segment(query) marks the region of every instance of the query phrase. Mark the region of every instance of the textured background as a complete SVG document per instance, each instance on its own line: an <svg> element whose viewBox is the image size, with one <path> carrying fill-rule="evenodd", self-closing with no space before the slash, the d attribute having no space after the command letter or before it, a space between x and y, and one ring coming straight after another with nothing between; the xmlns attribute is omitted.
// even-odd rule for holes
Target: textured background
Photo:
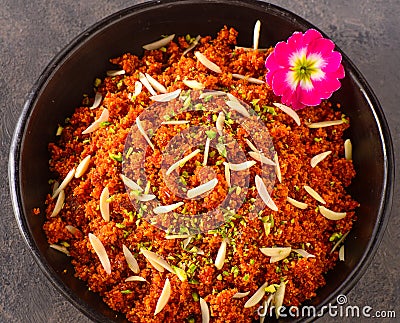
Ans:
<svg viewBox="0 0 400 323"><path fill-rule="evenodd" d="M128 6L144 1L102 0L61 1L47 0L0 0L0 122L0 207L0 322L33 322L37 323L52 322L90 322L55 290L35 263L19 232L14 218L8 189L7 166L9 145L14 128L30 88L53 56L81 32L100 19ZM273 3L290 10L312 22L330 36L358 67L366 78L380 100L389 123L396 151L396 158L399 162L400 134L400 0L274 0ZM395 310L400 318L400 270L400 255L398 251L400 231L399 208L399 185L396 186L392 215L384 238L371 265L363 277L348 295L349 305L370 306L375 310ZM333 322L338 319L324 317L317 322ZM400 322L398 318L382 322ZM340 318L346 323L353 320Z"/></svg>

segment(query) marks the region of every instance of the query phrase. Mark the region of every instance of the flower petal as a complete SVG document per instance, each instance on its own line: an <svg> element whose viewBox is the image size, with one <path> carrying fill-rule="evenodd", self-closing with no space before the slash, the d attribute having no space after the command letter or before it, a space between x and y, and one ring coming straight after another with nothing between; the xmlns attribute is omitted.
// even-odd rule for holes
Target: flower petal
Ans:
<svg viewBox="0 0 400 323"><path fill-rule="evenodd" d="M304 33L303 40L304 43L308 44L318 39L323 39L323 38L322 34L318 31L314 29L309 29Z"/></svg>
<svg viewBox="0 0 400 323"><path fill-rule="evenodd" d="M287 72L287 71L283 69L278 71L274 74L272 81L272 86L275 94L281 96L285 93L288 88L292 91L296 90L297 85L296 81L295 83L293 72Z"/></svg>
<svg viewBox="0 0 400 323"><path fill-rule="evenodd" d="M290 65L289 58L292 53L292 50L289 45L285 42L279 42L275 47L273 54L274 55L276 64L277 64L282 67L287 67Z"/></svg>
<svg viewBox="0 0 400 323"><path fill-rule="evenodd" d="M326 72L334 72L338 70L340 68L342 59L342 55L338 52L333 52L324 57L325 62L325 66L322 69Z"/></svg>
<svg viewBox="0 0 400 323"><path fill-rule="evenodd" d="M290 47L292 51L295 51L303 47L303 34L300 32L294 32L292 36L290 37L289 38L287 42L288 46Z"/></svg>
<svg viewBox="0 0 400 323"><path fill-rule="evenodd" d="M325 57L327 55L328 55L333 52L335 45L331 40L322 38L312 40L307 47L308 51L308 53L318 53Z"/></svg>

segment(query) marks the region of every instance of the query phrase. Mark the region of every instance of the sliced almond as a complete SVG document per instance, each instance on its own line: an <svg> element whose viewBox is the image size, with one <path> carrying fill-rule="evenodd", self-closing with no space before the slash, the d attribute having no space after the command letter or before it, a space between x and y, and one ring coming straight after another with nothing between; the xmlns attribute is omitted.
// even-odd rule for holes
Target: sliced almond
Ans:
<svg viewBox="0 0 400 323"><path fill-rule="evenodd" d="M249 118L250 117L250 113L248 111L241 103L234 101L233 101L230 100L225 102L226 104L230 109L235 111L239 113L245 117Z"/></svg>
<svg viewBox="0 0 400 323"><path fill-rule="evenodd" d="M123 246L123 252L129 268L136 274L140 272L140 269L138 263L136 259L129 249L124 245Z"/></svg>
<svg viewBox="0 0 400 323"><path fill-rule="evenodd" d="M258 304L264 296L265 294L265 287L269 286L268 285L268 282L265 282L250 298L245 304L244 306L245 308L249 308L254 306Z"/></svg>
<svg viewBox="0 0 400 323"><path fill-rule="evenodd" d="M169 279L167 278L164 285L163 289L159 298L157 302L156 307L154 314L155 317L159 312L161 312L168 302L171 294L171 285Z"/></svg>
<svg viewBox="0 0 400 323"><path fill-rule="evenodd" d="M208 165L207 164L209 152L210 144L211 140L208 136L206 139L206 142L204 150L203 165L204 166Z"/></svg>
<svg viewBox="0 0 400 323"><path fill-rule="evenodd" d="M157 102L168 102L176 98L180 95L181 91L181 89L179 89L172 92L156 95L150 96L150 99Z"/></svg>
<svg viewBox="0 0 400 323"><path fill-rule="evenodd" d="M278 156L277 152L276 154L275 152L274 157L275 169L276 175L280 183L281 181L282 183L282 178L280 166Z"/></svg>
<svg viewBox="0 0 400 323"><path fill-rule="evenodd" d="M121 70L109 70L106 72L107 76L112 77L122 75L123 75L127 72L123 69L119 69Z"/></svg>
<svg viewBox="0 0 400 323"><path fill-rule="evenodd" d="M156 196L152 194L134 194L130 195L132 196L137 200L141 202L146 202L156 199Z"/></svg>
<svg viewBox="0 0 400 323"><path fill-rule="evenodd" d="M245 140L247 144L252 151L257 153L260 154L261 152L256 148L252 142L247 139Z"/></svg>
<svg viewBox="0 0 400 323"><path fill-rule="evenodd" d="M142 47L146 50L154 50L158 49L167 45L172 41L175 36L175 34L172 34L168 36L160 39L151 43L143 45Z"/></svg>
<svg viewBox="0 0 400 323"><path fill-rule="evenodd" d="M199 303L200 301L200 306L202 317L202 323L209 323L210 319L210 314L209 309L207 303L204 299L200 297Z"/></svg>
<svg viewBox="0 0 400 323"><path fill-rule="evenodd" d="M205 85L204 85L196 80L192 80L184 79L182 82L187 86L192 89L199 90L201 90L205 88Z"/></svg>
<svg viewBox="0 0 400 323"><path fill-rule="evenodd" d="M159 92L164 94L167 93L167 89L160 83L157 80L147 73L145 73L145 76L153 88L154 89Z"/></svg>
<svg viewBox="0 0 400 323"><path fill-rule="evenodd" d="M65 188L74 177L75 171L76 171L74 167L73 169L70 170L64 179L58 187L54 192L52 197L53 199L58 196L58 195L61 191L65 189Z"/></svg>
<svg viewBox="0 0 400 323"><path fill-rule="evenodd" d="M253 47L247 47L239 46L235 46L235 50L251 51L254 51ZM269 50L268 48L259 48L258 51L261 52L265 52Z"/></svg>
<svg viewBox="0 0 400 323"><path fill-rule="evenodd" d="M314 199L323 204L326 204L325 200L324 200L320 194L319 194L313 189L310 186L304 185L304 188L308 194L312 196Z"/></svg>
<svg viewBox="0 0 400 323"><path fill-rule="evenodd" d="M139 116L136 119L136 124L138 128L139 131L142 135L153 150L155 149L154 145L151 141L143 127L140 119Z"/></svg>
<svg viewBox="0 0 400 323"><path fill-rule="evenodd" d="M169 205L165 205L159 206L153 209L153 212L156 214L162 214L170 212L178 208L184 204L184 202L179 202Z"/></svg>
<svg viewBox="0 0 400 323"><path fill-rule="evenodd" d="M203 54L198 51L197 50L194 54L201 64L202 64L209 69L217 73L222 73L220 67L211 61Z"/></svg>
<svg viewBox="0 0 400 323"><path fill-rule="evenodd" d="M125 282L133 282L135 281L146 282L148 281L144 278L140 276L131 276L127 278L126 277Z"/></svg>
<svg viewBox="0 0 400 323"><path fill-rule="evenodd" d="M345 157L346 160L352 160L352 144L350 139L346 139L344 143L344 147Z"/></svg>
<svg viewBox="0 0 400 323"><path fill-rule="evenodd" d="M57 181L54 181L52 189L52 193L51 195L53 196L60 185L61 184Z"/></svg>
<svg viewBox="0 0 400 323"><path fill-rule="evenodd" d="M143 190L137 183L125 176L126 175L121 174L120 176L123 182L128 188L132 190L143 191Z"/></svg>
<svg viewBox="0 0 400 323"><path fill-rule="evenodd" d="M151 85L145 75L141 72L139 72L139 80L145 88L149 91L152 96L156 96L157 94L156 92Z"/></svg>
<svg viewBox="0 0 400 323"><path fill-rule="evenodd" d="M165 121L160 124L169 125L181 125L190 123L190 121L186 120L172 120L168 121Z"/></svg>
<svg viewBox="0 0 400 323"><path fill-rule="evenodd" d="M133 95L135 96L133 97L136 97L141 93L143 85L140 81L135 81L135 91Z"/></svg>
<svg viewBox="0 0 400 323"><path fill-rule="evenodd" d="M226 95L230 101L231 101L235 102L240 103L239 99L230 93L228 92L227 91Z"/></svg>
<svg viewBox="0 0 400 323"><path fill-rule="evenodd" d="M110 220L110 216L109 203L108 198L109 200L109 190L107 186L105 187L104 187L100 196L100 211L103 219L107 222L111 221Z"/></svg>
<svg viewBox="0 0 400 323"><path fill-rule="evenodd" d="M203 99L210 96L222 96L227 95L227 93L222 91L208 91L201 93L199 97L201 99Z"/></svg>
<svg viewBox="0 0 400 323"><path fill-rule="evenodd" d="M56 244L50 244L49 246L52 248L65 254L68 256L70 256L70 254L68 250L65 246L61 246Z"/></svg>
<svg viewBox="0 0 400 323"><path fill-rule="evenodd" d="M200 149L197 149L192 152L176 162L169 167L166 172L166 176L170 175L173 171L179 167L181 167L188 161L194 157L199 153L200 153Z"/></svg>
<svg viewBox="0 0 400 323"><path fill-rule="evenodd" d="M260 34L261 24L260 20L257 20L254 27L253 36L253 50L258 50L259 44L259 40Z"/></svg>
<svg viewBox="0 0 400 323"><path fill-rule="evenodd" d="M66 228L71 234L76 235L76 234L81 233L81 231L75 227L71 225L66 225Z"/></svg>
<svg viewBox="0 0 400 323"><path fill-rule="evenodd" d="M153 265L153 263L156 263L158 265L156 269L162 272L166 269L170 272L173 273L175 273L173 269L164 258L160 256L154 252L148 250L144 248L141 248L140 250L141 252L148 261ZM159 267L163 268L161 269L163 270L159 270Z"/></svg>
<svg viewBox="0 0 400 323"><path fill-rule="evenodd" d="M256 78L243 75L235 73L234 74L233 72L232 77L239 79L244 80L250 83L252 83L260 85L265 83L264 81Z"/></svg>
<svg viewBox="0 0 400 323"><path fill-rule="evenodd" d="M236 299L240 299L245 297L249 295L250 293L250 291L246 291L248 292L238 292L233 295L232 298Z"/></svg>
<svg viewBox="0 0 400 323"><path fill-rule="evenodd" d="M290 255L292 248L290 247L273 247L271 248L260 248L260 251L265 255L271 257L270 259L270 263L272 263L277 262L286 258Z"/></svg>
<svg viewBox="0 0 400 323"><path fill-rule="evenodd" d="M232 163L228 163L230 170L237 171L243 171L248 169L255 165L257 163L254 161L245 161L245 162L237 164Z"/></svg>
<svg viewBox="0 0 400 323"><path fill-rule="evenodd" d="M221 270L224 264L226 256L227 246L227 240L226 238L222 240L220 247L217 254L216 258L214 262L215 265L218 270Z"/></svg>
<svg viewBox="0 0 400 323"><path fill-rule="evenodd" d="M256 175L255 178L255 182L258 193L262 199L265 204L272 210L274 211L278 211L278 209L276 205L269 194L265 185L263 181L259 175Z"/></svg>
<svg viewBox="0 0 400 323"><path fill-rule="evenodd" d="M274 166L276 165L275 162L265 156L259 152L251 151L249 153L250 157L251 157L256 160L262 163L267 165Z"/></svg>
<svg viewBox="0 0 400 323"><path fill-rule="evenodd" d="M107 253L103 244L94 234L90 233L89 234L89 240L101 263L103 267L107 274L111 274L111 266Z"/></svg>
<svg viewBox="0 0 400 323"><path fill-rule="evenodd" d="M156 262L150 259L147 259L152 266L158 271L160 272L164 272L165 270L165 268L160 265Z"/></svg>
<svg viewBox="0 0 400 323"><path fill-rule="evenodd" d="M218 179L216 178L213 179L205 183L198 186L187 191L187 197L191 199L209 191L213 190L218 183Z"/></svg>
<svg viewBox="0 0 400 323"><path fill-rule="evenodd" d="M307 124L308 127L313 129L315 128L319 128L333 126L342 124L345 122L342 120L332 120L330 121L324 121L320 122L312 123Z"/></svg>
<svg viewBox="0 0 400 323"><path fill-rule="evenodd" d="M285 105L278 103L272 103L282 111L288 115L295 121L298 126L300 126L301 122L299 117L297 113L291 108Z"/></svg>
<svg viewBox="0 0 400 323"><path fill-rule="evenodd" d="M345 261L345 249L344 245L342 245L339 250L339 260L341 261Z"/></svg>
<svg viewBox="0 0 400 323"><path fill-rule="evenodd" d="M93 122L90 126L83 131L82 134L88 134L95 131L100 128L101 123L104 122L108 121L109 117L109 113L108 109L104 108L99 118Z"/></svg>
<svg viewBox="0 0 400 323"><path fill-rule="evenodd" d="M304 258L309 258L314 257L316 256L312 254L307 252L306 250L302 249L293 249L293 251L297 253Z"/></svg>
<svg viewBox="0 0 400 323"><path fill-rule="evenodd" d="M300 209L306 209L308 206L308 204L298 201L290 197L287 197L287 202L288 202L294 206Z"/></svg>
<svg viewBox="0 0 400 323"><path fill-rule="evenodd" d="M326 208L327 207L321 206L318 207L321 214L326 218L330 220L339 220L344 218L348 214L345 212L336 212Z"/></svg>
<svg viewBox="0 0 400 323"><path fill-rule="evenodd" d="M88 168L90 163L91 155L88 155L80 162L76 169L75 174L75 178L79 178L80 177L86 172Z"/></svg>
<svg viewBox="0 0 400 323"><path fill-rule="evenodd" d="M318 154L311 158L311 159L310 163L313 168L319 163L332 153L332 151L328 151Z"/></svg>
<svg viewBox="0 0 400 323"><path fill-rule="evenodd" d="M65 198L65 194L64 190L61 190L57 198L57 200L55 206L51 215L50 216L50 217L54 217L58 215L62 208L64 204Z"/></svg>
<svg viewBox="0 0 400 323"><path fill-rule="evenodd" d="M167 235L166 234L165 239L169 240L174 239L186 239L193 236L189 235L190 234L178 234L176 235Z"/></svg>
<svg viewBox="0 0 400 323"><path fill-rule="evenodd" d="M95 109L100 106L102 99L102 94L100 92L96 92L93 104L92 105L90 108L91 109Z"/></svg>

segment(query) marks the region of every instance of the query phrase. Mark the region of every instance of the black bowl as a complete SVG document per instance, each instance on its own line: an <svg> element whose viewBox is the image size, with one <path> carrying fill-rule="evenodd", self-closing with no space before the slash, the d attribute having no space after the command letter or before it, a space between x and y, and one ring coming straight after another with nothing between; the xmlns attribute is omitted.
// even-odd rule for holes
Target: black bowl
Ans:
<svg viewBox="0 0 400 323"><path fill-rule="evenodd" d="M114 67L107 60L126 52L142 54L142 45L157 38L164 33L215 35L224 25L235 27L239 32L238 44L251 46L253 25L258 18L263 22L260 47L274 46L278 41L285 40L295 31L303 31L315 27L301 18L285 10L269 4L253 1L234 1L228 0L190 1L157 1L139 5L121 11L101 21L79 36L52 61L35 84L24 107L12 141L9 164L9 175L14 211L21 231L39 266L51 281L73 304L90 318L96 321L108 321L125 322L124 317L108 308L97 295L89 291L83 282L74 277L74 271L67 257L49 248L42 228L44 217L33 215L32 209L36 207L45 208L44 201L49 189L47 181L50 176L48 165L49 154L47 148L48 143L55 140L56 127L72 114L75 106L79 106L83 93L92 93L93 80L97 76L104 76L104 72ZM394 178L393 148L388 127L379 103L365 79L347 57L342 52L346 75L340 90L331 99L341 103L346 114L351 118L352 126L348 133L354 145L354 164L358 174L349 191L361 205L357 212L359 218L346 241L346 261L340 263L326 275L327 285L318 290L317 296L310 303L319 309L329 303L334 303L336 295L347 293L362 276L376 251L388 220L392 198Z"/></svg>

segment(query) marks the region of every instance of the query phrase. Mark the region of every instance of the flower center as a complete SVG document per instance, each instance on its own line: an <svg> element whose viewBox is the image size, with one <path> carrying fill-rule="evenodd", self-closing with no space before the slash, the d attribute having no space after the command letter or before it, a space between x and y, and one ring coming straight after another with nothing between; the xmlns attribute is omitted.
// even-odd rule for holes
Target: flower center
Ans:
<svg viewBox="0 0 400 323"><path fill-rule="evenodd" d="M320 61L316 58L310 58L312 57L307 58L305 54L303 53L297 57L294 61L293 65L290 69L294 72L295 82L297 83L302 81L304 82L308 82L310 81L312 76L316 74L320 73L319 62Z"/></svg>

